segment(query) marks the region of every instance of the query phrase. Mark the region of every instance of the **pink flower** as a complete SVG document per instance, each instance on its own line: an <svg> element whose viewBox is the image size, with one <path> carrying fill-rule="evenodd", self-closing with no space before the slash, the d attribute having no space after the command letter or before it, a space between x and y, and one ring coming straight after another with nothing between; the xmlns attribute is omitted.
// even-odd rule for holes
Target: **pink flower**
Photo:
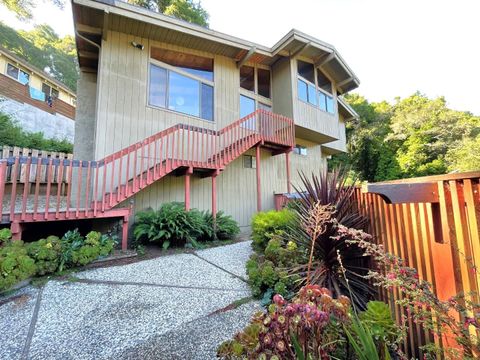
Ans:
<svg viewBox="0 0 480 360"><path fill-rule="evenodd" d="M273 301L276 305L281 306L285 304L285 300L284 299L280 294L276 294L275 296L274 294Z"/></svg>

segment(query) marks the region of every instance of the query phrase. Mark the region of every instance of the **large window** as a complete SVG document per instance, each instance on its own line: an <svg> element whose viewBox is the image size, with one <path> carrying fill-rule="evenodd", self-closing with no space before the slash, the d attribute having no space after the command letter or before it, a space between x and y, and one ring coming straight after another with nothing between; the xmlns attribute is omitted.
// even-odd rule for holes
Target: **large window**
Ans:
<svg viewBox="0 0 480 360"><path fill-rule="evenodd" d="M49 85L45 83L43 83L42 86L42 91L45 95L46 101L50 97L53 99L57 99L59 96L59 92L58 90L53 88Z"/></svg>
<svg viewBox="0 0 480 360"><path fill-rule="evenodd" d="M242 118L250 114L255 111L255 100L246 96L242 95L240 95L240 118Z"/></svg>
<svg viewBox="0 0 480 360"><path fill-rule="evenodd" d="M307 148L304 146L296 144L293 149L293 152L300 155L307 156Z"/></svg>
<svg viewBox="0 0 480 360"><path fill-rule="evenodd" d="M193 55L179 53L174 51L152 48L152 58L166 64L165 66L150 64L149 104L211 121L213 120L214 107L213 70L213 60Z"/></svg>
<svg viewBox="0 0 480 360"><path fill-rule="evenodd" d="M271 81L270 70L266 69L259 68L255 68L251 66L240 66L240 87L246 90L251 91L266 98L271 98Z"/></svg>
<svg viewBox="0 0 480 360"><path fill-rule="evenodd" d="M297 84L297 88L298 98L303 101L319 107L323 111L330 113L335 113L335 109L333 96L332 83L319 69L315 70L313 64L311 64L297 59L297 71L298 75ZM317 75L315 80L315 71Z"/></svg>
<svg viewBox="0 0 480 360"><path fill-rule="evenodd" d="M7 63L7 75L13 78L18 81L22 84L25 85L29 83L29 74L21 70L17 67L9 63Z"/></svg>

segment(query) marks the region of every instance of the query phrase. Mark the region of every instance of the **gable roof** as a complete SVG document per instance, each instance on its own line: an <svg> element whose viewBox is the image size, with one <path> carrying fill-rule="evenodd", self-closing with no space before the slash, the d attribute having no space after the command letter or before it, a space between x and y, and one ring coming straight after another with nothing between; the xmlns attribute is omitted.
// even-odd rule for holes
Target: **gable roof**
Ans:
<svg viewBox="0 0 480 360"><path fill-rule="evenodd" d="M24 59L20 57L14 53L1 46L0 47L0 54L5 57L11 59L12 62L14 62L30 72L35 73L49 82L57 86L72 96L76 96L75 92L68 87L63 83L56 79L46 72L33 65L29 63Z"/></svg>
<svg viewBox="0 0 480 360"><path fill-rule="evenodd" d="M95 72L98 61L92 54L96 53L102 38L106 39L108 29L136 36L173 44L229 57L235 59L239 65L247 60L257 63L271 65L281 58L300 54L314 59L316 65L321 67L336 81L339 93L344 93L358 87L360 82L354 73L333 46L297 30L293 29L271 48L265 46L162 14L118 0L72 0L72 5L79 61L82 70Z"/></svg>

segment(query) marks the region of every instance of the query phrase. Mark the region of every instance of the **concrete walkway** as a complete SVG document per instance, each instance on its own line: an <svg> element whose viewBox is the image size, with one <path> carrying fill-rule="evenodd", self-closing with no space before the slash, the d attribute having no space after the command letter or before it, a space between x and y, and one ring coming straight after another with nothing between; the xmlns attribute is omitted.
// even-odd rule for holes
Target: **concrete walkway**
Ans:
<svg viewBox="0 0 480 360"><path fill-rule="evenodd" d="M245 263L250 255L250 241L199 251L194 254L183 254L167 256L122 266L95 269L74 274L75 281L50 281L41 288L27 287L6 298L0 299L0 359L203 359L214 359L218 344L229 338L247 324L252 314L261 309L257 302L250 301L229 311L228 306L251 295L245 280Z"/></svg>

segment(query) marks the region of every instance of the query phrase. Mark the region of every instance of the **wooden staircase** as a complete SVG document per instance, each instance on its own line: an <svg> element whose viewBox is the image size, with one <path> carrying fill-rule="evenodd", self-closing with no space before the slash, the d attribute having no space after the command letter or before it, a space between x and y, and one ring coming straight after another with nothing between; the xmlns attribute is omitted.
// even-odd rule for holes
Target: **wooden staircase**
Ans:
<svg viewBox="0 0 480 360"><path fill-rule="evenodd" d="M1 223L12 223L14 233L22 222L51 221L107 217L124 217L124 222L128 221L129 205L121 207L120 205L151 184L172 173L201 172L205 176L222 171L229 164L254 146L260 145L272 150L273 154L289 151L293 146L295 137L293 120L264 110L257 111L239 120L218 131L182 124L175 125L97 161L92 161L23 157L12 157L8 159L0 160L0 204L2 204ZM28 179L21 190L17 192L17 182Z"/></svg>

